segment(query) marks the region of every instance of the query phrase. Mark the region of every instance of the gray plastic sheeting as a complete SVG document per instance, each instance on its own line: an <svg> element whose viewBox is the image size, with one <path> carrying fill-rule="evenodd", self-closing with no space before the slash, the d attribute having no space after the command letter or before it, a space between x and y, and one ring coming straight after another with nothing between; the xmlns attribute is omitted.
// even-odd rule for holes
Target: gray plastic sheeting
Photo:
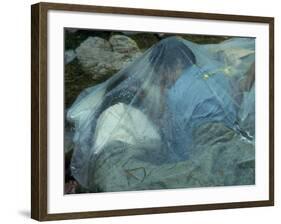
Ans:
<svg viewBox="0 0 281 224"><path fill-rule="evenodd" d="M72 175L84 187L93 192L149 189L250 184L254 184L254 122L255 94L253 69L255 57L255 40L251 38L233 38L219 44L199 45L182 39L178 37L169 37L156 44L128 66L103 83L83 91L68 111L67 119L75 125L75 134L73 139L75 146L71 164Z"/></svg>

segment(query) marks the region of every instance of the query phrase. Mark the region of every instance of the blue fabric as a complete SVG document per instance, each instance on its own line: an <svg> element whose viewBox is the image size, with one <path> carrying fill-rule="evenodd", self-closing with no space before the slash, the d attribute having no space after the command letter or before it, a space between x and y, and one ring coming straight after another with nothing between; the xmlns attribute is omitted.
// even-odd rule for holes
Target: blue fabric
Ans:
<svg viewBox="0 0 281 224"><path fill-rule="evenodd" d="M174 157L179 160L183 160L187 158L189 152L188 147L192 147L192 130L194 126L197 126L205 122L222 122L229 127L233 127L236 122L237 116L237 108L236 104L231 96L231 86L224 74L216 71L218 69L211 66L207 66L200 68L195 65L186 70L171 88L167 92L167 112L165 120L167 127L164 132L165 137L168 141L170 150L178 156Z"/></svg>

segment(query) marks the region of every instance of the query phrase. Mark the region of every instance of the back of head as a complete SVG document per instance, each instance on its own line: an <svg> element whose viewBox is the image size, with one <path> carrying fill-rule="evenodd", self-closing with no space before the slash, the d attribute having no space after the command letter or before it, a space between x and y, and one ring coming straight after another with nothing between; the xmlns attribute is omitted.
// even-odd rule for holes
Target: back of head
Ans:
<svg viewBox="0 0 281 224"><path fill-rule="evenodd" d="M181 38L177 37L168 37L155 45L152 49L149 57L149 61L154 70L154 72L166 79L175 81L183 70L184 70L196 63L196 58L194 54L190 48L185 44Z"/></svg>

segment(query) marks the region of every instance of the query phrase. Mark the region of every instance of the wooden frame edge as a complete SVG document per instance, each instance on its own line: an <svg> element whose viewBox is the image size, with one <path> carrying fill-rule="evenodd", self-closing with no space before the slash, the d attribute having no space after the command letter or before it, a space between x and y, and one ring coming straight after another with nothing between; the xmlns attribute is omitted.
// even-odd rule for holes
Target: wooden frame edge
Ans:
<svg viewBox="0 0 281 224"><path fill-rule="evenodd" d="M58 3L40 2L39 5L47 10L63 10L67 11L88 12L111 13L124 14L135 15L158 16L182 18L187 18L215 20L239 21L245 22L245 21L249 22L270 23L273 19L272 17L240 15L230 14L211 13L197 12L178 11L164 10L155 9L133 8L120 7L102 6L90 5L70 4Z"/></svg>
<svg viewBox="0 0 281 224"><path fill-rule="evenodd" d="M47 9L40 3L31 6L31 84L31 218L38 220L44 220L47 215Z"/></svg>
<svg viewBox="0 0 281 224"><path fill-rule="evenodd" d="M274 50L275 41L274 32L274 18L271 18L271 19L268 24L269 24L269 199L272 203L272 207L274 204L274 188L275 190L274 169L275 164L274 157L274 59L275 61Z"/></svg>
<svg viewBox="0 0 281 224"><path fill-rule="evenodd" d="M37 50L39 46L38 35L39 25L38 20L39 22L39 14L38 5L33 5L31 9L31 46L32 44L31 51L31 187L31 217L38 220L39 214L39 206L37 206L39 203L39 194L40 190L34 187L34 186L38 185L39 170L38 159L38 154L39 142L36 136L36 132L39 128L39 124L38 117L39 119L38 104L39 101L38 96L38 70L37 70L39 66L38 57L39 54Z"/></svg>
<svg viewBox="0 0 281 224"><path fill-rule="evenodd" d="M31 6L31 83L31 182L31 218L40 221L90 218L118 216L169 213L178 212L197 211L225 209L270 206L274 206L274 18L270 17L230 15L209 13L159 10L151 9L128 8L72 4L52 3L43 2L35 4ZM270 61L269 72L270 76L269 85L270 90L269 99L270 129L269 158L270 162L269 173L269 200L244 202L210 204L198 205L146 208L121 210L96 211L54 214L48 214L47 205L47 14L48 10L61 10L87 12L113 13L137 15L160 16L184 18L196 18L214 20L220 20L250 22L264 23L269 24L269 55Z"/></svg>

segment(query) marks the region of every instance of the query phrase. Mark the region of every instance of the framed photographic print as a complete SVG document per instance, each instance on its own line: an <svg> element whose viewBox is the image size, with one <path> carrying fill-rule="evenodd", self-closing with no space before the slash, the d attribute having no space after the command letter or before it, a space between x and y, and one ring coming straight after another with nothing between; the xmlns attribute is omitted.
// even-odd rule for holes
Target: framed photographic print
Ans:
<svg viewBox="0 0 281 224"><path fill-rule="evenodd" d="M32 6L32 198L31 217L39 221L50 220L131 215L264 206L272 206L274 202L274 18L173 11L48 3L39 3Z"/></svg>

